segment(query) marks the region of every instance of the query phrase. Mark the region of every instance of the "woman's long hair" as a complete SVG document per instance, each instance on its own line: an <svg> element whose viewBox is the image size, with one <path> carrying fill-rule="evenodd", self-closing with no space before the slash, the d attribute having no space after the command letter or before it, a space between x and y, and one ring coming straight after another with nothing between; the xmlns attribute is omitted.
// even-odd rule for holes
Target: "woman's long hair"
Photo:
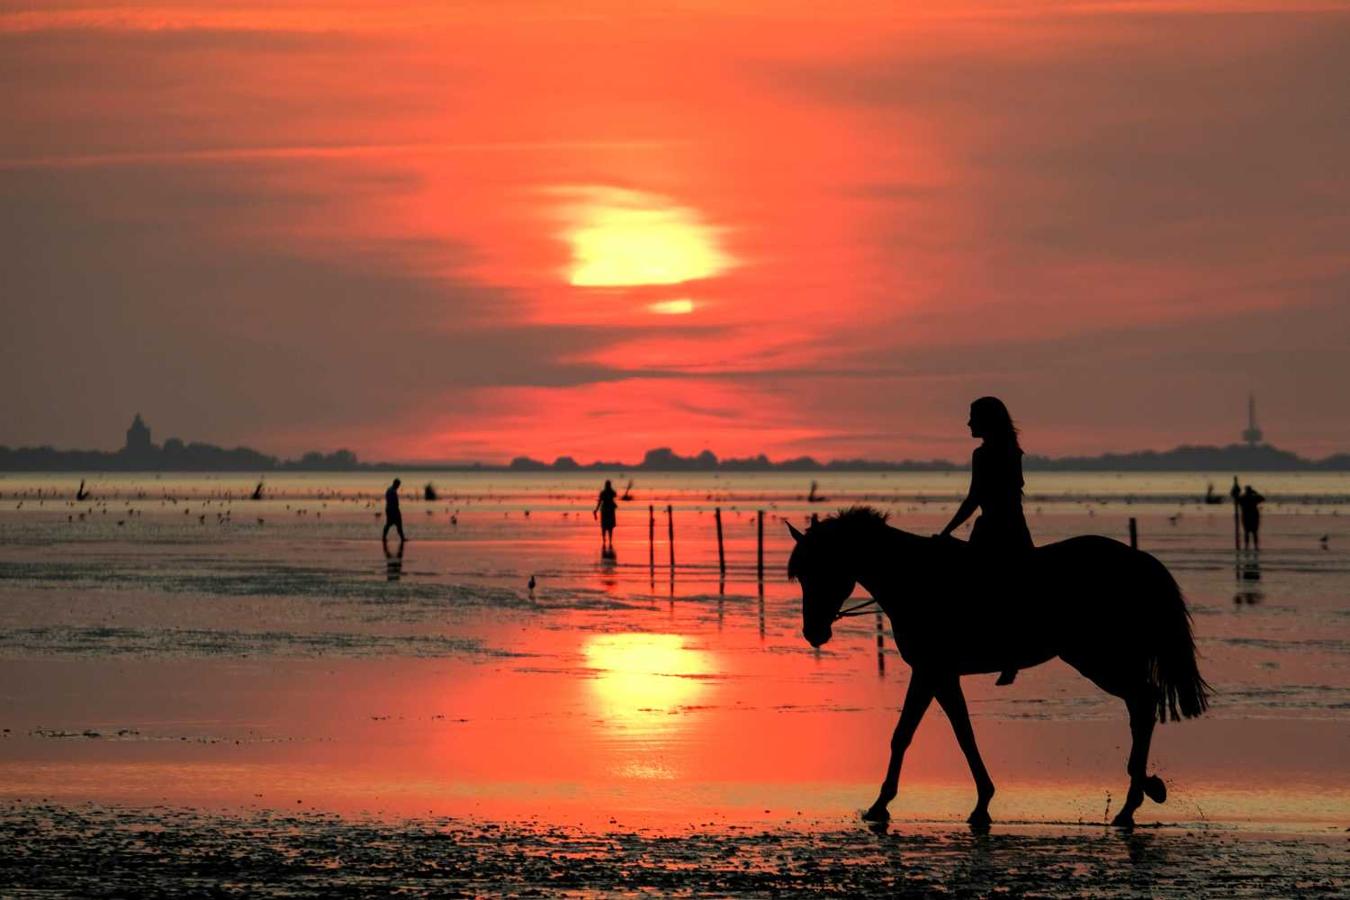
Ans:
<svg viewBox="0 0 1350 900"><path fill-rule="evenodd" d="M1005 404L998 397L986 396L978 399L971 404L971 415L973 420L979 422L985 441L1012 447L1021 450L1018 438L1019 433Z"/></svg>

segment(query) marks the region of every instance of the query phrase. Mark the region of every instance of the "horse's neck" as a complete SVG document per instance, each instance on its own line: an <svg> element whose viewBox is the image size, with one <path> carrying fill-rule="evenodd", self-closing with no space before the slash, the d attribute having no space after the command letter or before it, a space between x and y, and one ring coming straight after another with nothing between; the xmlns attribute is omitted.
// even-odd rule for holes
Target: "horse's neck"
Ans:
<svg viewBox="0 0 1350 900"><path fill-rule="evenodd" d="M857 560L856 580L879 604L890 615L895 616L900 595L899 585L902 578L907 583L921 582L927 578L926 554L922 553L922 547L929 539L893 528L888 527L864 546Z"/></svg>

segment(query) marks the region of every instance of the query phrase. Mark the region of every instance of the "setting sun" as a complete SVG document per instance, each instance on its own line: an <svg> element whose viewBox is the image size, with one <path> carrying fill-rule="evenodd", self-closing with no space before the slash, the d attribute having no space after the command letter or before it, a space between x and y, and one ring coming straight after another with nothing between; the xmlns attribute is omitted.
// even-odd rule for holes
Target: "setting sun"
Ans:
<svg viewBox="0 0 1350 900"><path fill-rule="evenodd" d="M572 260L567 272L567 281L574 286L603 287L677 284L718 275L732 264L717 244L717 230L706 224L694 210L673 203L657 195L611 188L585 188L572 192L578 201L568 209L568 218L575 223L564 234L572 250Z"/></svg>

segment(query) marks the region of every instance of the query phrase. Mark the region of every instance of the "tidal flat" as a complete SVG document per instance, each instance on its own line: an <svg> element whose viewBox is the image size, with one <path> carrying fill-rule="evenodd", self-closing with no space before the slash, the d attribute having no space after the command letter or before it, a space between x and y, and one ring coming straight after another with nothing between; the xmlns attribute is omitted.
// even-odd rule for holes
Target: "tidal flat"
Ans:
<svg viewBox="0 0 1350 900"><path fill-rule="evenodd" d="M1269 499L1261 555L1233 553L1231 508L1203 505L1204 475L1031 475L1026 510L1038 543L1089 532L1123 538L1135 517L1142 545L1171 568L1191 603L1203 672L1217 690L1208 716L1158 728L1152 760L1170 790L1166 805L1146 804L1131 835L1105 827L1123 795L1129 734L1121 705L1058 662L1023 672L1008 689L976 676L964 680L977 735L998 789L991 834L971 834L962 823L975 793L944 717L930 716L909 752L889 832L875 835L855 819L875 793L909 671L871 615L848 621L819 652L801 640L800 590L782 576L790 541L783 524L857 502L888 510L897 526L925 534L940 528L964 486L961 474L854 474L820 484L828 504L808 503L802 479L784 475L647 475L620 506L615 559L600 557L592 476L403 473L408 541L401 554L380 544L379 475L269 475L263 501L247 500L255 482L232 476L119 475L90 479L91 499L75 502L76 475L0 476L0 841L14 849L0 865L0 891L86 895L674 893L709 895L774 893L1257 896L1344 891L1350 802L1344 747L1350 744L1350 478L1274 475L1256 483ZM758 511L765 511L765 580L757 572ZM718 565L714 509L722 510L726 573ZM675 566L667 539L666 504L674 508ZM436 481L438 500L420 500L422 482Z"/></svg>

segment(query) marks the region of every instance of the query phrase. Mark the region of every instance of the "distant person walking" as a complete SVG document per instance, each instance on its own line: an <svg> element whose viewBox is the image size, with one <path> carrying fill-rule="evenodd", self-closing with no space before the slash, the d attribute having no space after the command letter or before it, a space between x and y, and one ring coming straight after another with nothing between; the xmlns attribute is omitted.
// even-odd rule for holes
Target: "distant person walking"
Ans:
<svg viewBox="0 0 1350 900"><path fill-rule="evenodd" d="M398 490L402 481L396 477L385 493L385 523L382 535L382 541L387 543L387 538L390 528L396 528L399 536L400 544L404 543L406 539L404 533L401 512L399 504Z"/></svg>
<svg viewBox="0 0 1350 900"><path fill-rule="evenodd" d="M970 544L997 565L1012 561L1034 547L1022 508L1022 456L1017 429L1004 403L996 397L986 396L971 403L968 425L972 436L983 441L972 453L970 489L967 496L940 535L947 538L979 508L980 514L971 531ZM1007 669L1000 676L997 685L1008 685L1014 681L1017 669Z"/></svg>
<svg viewBox="0 0 1350 900"><path fill-rule="evenodd" d="M1253 489L1251 485L1247 485L1237 501L1241 514L1244 548L1259 550L1260 504L1264 502L1265 498Z"/></svg>
<svg viewBox="0 0 1350 900"><path fill-rule="evenodd" d="M606 480L603 488L598 495L597 503L593 511L593 519L598 515L602 532L602 550L613 551L613 532L616 525L617 503L617 495L610 480Z"/></svg>

